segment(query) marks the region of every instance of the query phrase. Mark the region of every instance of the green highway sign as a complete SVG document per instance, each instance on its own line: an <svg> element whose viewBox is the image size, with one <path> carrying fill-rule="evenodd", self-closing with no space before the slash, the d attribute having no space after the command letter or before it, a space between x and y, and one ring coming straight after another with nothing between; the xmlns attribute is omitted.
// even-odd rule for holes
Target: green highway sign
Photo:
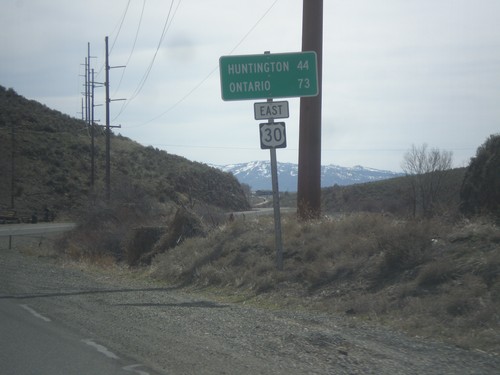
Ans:
<svg viewBox="0 0 500 375"><path fill-rule="evenodd" d="M226 101L290 97L318 96L317 61L317 57L314 51L306 52L250 55L228 56L220 57L219 64L221 83L222 99Z"/></svg>

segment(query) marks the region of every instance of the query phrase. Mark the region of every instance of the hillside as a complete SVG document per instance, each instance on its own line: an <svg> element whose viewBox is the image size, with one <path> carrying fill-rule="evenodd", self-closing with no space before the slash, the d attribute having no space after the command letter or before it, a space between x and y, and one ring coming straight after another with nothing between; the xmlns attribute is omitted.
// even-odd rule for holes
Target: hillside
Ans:
<svg viewBox="0 0 500 375"><path fill-rule="evenodd" d="M91 196L93 200L102 198L104 194L105 154L105 138L102 130L97 131L95 142L96 172L96 182L92 193L90 183L91 158L90 133L85 123L49 108L35 101L25 99L14 91L0 86L0 203L0 207L11 207L11 161L14 160L14 203L17 210L25 216L35 211L40 212L45 206L54 211L71 215L87 205ZM113 134L111 138L111 194L113 199L129 203L175 205L184 204L213 206L223 210L237 210L249 208L245 196L237 180L230 174L151 147L145 147L125 137Z"/></svg>
<svg viewBox="0 0 500 375"><path fill-rule="evenodd" d="M334 165L325 165L321 167L321 187L329 187L335 185L349 185L382 180L402 175L394 172L356 166L351 168ZM242 163L219 166L214 166L226 172L232 173L240 182L249 185L254 191L261 190L271 190L271 170L269 161L253 161L248 163ZM298 165L291 163L283 163L277 162L279 186L280 191L287 192L295 192L297 189L298 175Z"/></svg>
<svg viewBox="0 0 500 375"><path fill-rule="evenodd" d="M322 190L322 209L327 213L342 212L346 213L361 212L382 212L394 214L400 216L407 216L411 214L411 185L408 177L403 176L393 178L384 180L346 186L335 185ZM436 209L438 214L451 213L457 213L460 200L459 194L466 168L458 168L444 172L443 185L440 193L436 198Z"/></svg>

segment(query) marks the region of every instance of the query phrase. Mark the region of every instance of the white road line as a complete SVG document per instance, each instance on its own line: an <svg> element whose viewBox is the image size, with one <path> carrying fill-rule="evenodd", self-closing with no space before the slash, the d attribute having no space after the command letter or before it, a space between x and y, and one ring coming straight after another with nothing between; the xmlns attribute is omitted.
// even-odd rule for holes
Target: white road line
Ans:
<svg viewBox="0 0 500 375"><path fill-rule="evenodd" d="M119 357L102 345L96 343L92 340L90 339L82 339L81 341L90 346L94 348L99 352L109 358L114 359L119 359Z"/></svg>
<svg viewBox="0 0 500 375"><path fill-rule="evenodd" d="M21 304L20 306L29 312L34 316L46 322L50 322L52 320L40 314L33 309L27 305L25 304Z"/></svg>
<svg viewBox="0 0 500 375"><path fill-rule="evenodd" d="M91 339L82 339L81 341L97 350L100 353L111 359L119 359L119 357L115 354L102 345L98 344ZM132 364L134 365L129 365L122 368L123 370L140 375L151 375L147 372L136 368L144 366L140 364ZM52 320L40 314L28 305L24 304L20 304L21 307L30 313L35 317L40 319L46 322L50 322Z"/></svg>
<svg viewBox="0 0 500 375"><path fill-rule="evenodd" d="M144 371L138 370L135 368L140 367L144 365L138 364L134 364L136 365L132 365L126 366L122 368L123 370L139 374L140 375L150 375L149 373Z"/></svg>

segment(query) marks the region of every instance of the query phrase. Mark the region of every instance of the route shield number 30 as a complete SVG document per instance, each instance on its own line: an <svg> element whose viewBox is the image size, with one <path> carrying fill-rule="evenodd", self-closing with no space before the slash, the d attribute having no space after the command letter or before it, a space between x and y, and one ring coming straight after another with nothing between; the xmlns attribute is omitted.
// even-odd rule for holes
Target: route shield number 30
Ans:
<svg viewBox="0 0 500 375"><path fill-rule="evenodd" d="M260 123L261 149L282 148L286 148L286 131L284 122L278 122L274 123Z"/></svg>

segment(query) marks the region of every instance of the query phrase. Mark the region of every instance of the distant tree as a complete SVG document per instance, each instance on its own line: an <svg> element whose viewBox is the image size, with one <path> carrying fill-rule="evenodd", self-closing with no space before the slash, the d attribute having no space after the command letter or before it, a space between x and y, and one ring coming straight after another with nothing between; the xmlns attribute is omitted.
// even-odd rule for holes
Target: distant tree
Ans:
<svg viewBox="0 0 500 375"><path fill-rule="evenodd" d="M252 192L251 186L248 184L244 183L240 183L242 189L248 202L252 201L251 200Z"/></svg>
<svg viewBox="0 0 500 375"><path fill-rule="evenodd" d="M451 169L452 163L452 152L433 148L429 150L427 143L419 147L412 145L411 149L406 152L401 166L410 181L411 193L411 200L413 216L417 216L418 213L428 216L434 214L436 198L442 189L442 183L445 177L445 171Z"/></svg>
<svg viewBox="0 0 500 375"><path fill-rule="evenodd" d="M470 163L466 171L460 194L461 204L461 211L466 214L474 214L485 213L494 215L500 218L500 134L492 135L477 149L475 157L471 159Z"/></svg>

